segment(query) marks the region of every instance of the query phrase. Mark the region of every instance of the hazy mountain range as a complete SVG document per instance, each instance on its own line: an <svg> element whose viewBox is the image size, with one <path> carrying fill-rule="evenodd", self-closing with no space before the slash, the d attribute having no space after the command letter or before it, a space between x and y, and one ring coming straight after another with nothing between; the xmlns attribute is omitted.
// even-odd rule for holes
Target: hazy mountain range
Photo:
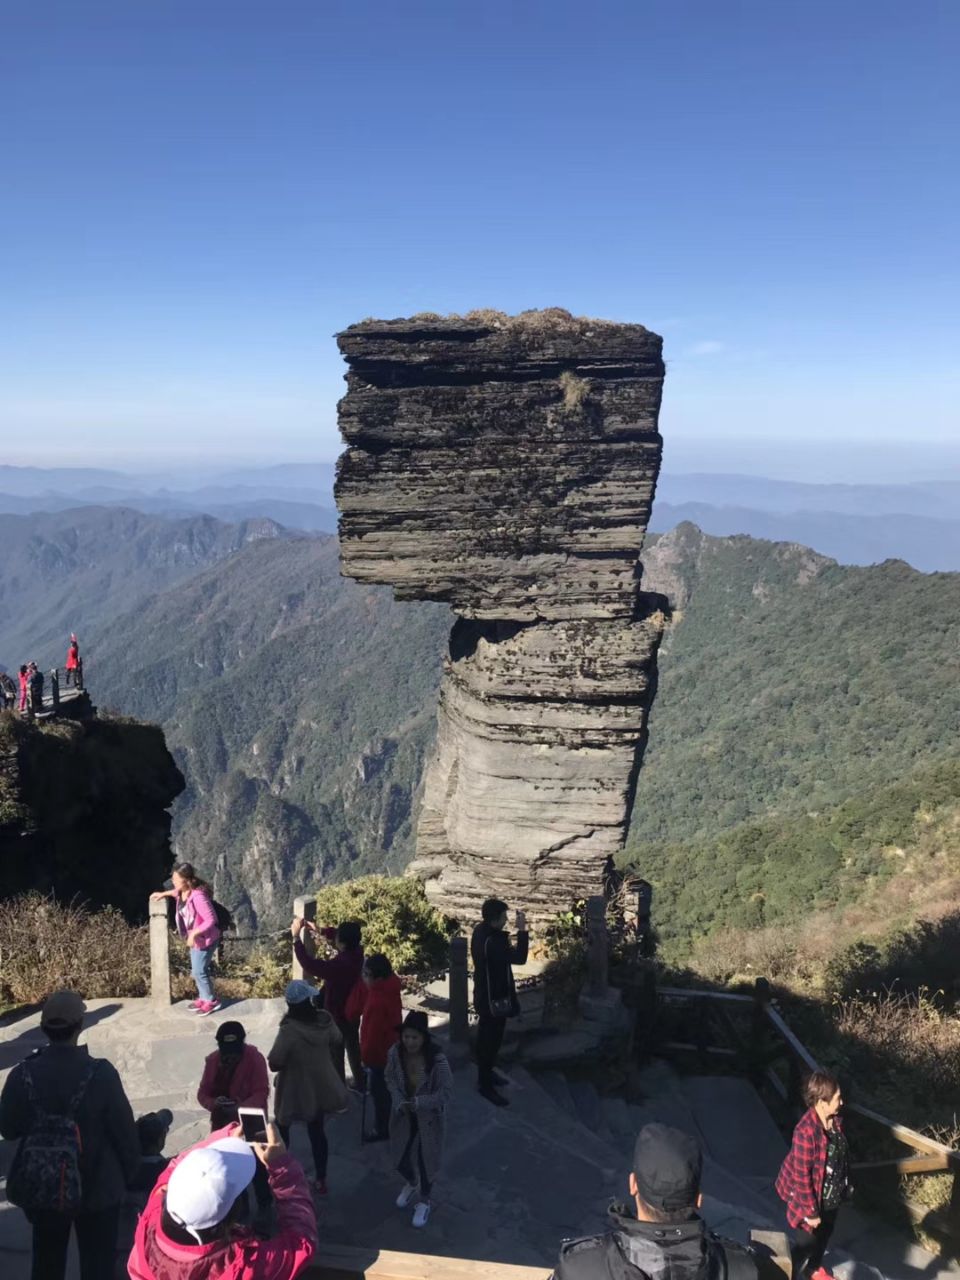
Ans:
<svg viewBox="0 0 960 1280"><path fill-rule="evenodd" d="M660 479L650 529L664 532L689 519L717 536L741 534L804 544L843 563L864 565L900 558L923 571L960 570L960 482L948 481L905 484L813 484L736 474L666 473ZM293 529L316 532L336 532L336 513L333 498L334 464L286 464L274 467L139 476L103 470L0 467L0 513L58 512L86 505L126 506L145 513L172 516L204 514L229 522L263 518Z"/></svg>

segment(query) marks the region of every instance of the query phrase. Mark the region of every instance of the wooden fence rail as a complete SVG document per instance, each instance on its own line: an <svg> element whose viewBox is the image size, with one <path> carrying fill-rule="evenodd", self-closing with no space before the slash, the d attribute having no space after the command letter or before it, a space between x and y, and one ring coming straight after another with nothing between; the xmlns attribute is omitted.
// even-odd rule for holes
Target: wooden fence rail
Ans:
<svg viewBox="0 0 960 1280"><path fill-rule="evenodd" d="M772 1028L787 1055L790 1081L786 1085L771 1064L762 1069L764 1076L783 1101L795 1103L800 1101L800 1084L804 1074L819 1069L819 1063L772 1004L769 983L760 977L752 994L677 987L658 987L658 999L672 1003L690 1002L699 1005L702 1011L713 1007L737 1047L706 1044L709 1020L704 1017L697 1018L698 1042L671 1041L668 1048L730 1058L747 1057L762 1061L761 1036L765 1029ZM932 1214L926 1209L906 1203L904 1208L916 1220L922 1220L926 1228L960 1243L960 1151L859 1104L845 1103L846 1110L884 1131L890 1138L920 1154L912 1156L854 1163L851 1170L868 1175L885 1172L897 1175L914 1175L935 1172L951 1172L953 1176L950 1204L944 1214ZM753 1010L749 1036L745 1036L736 1028L730 1015L738 1007L745 1012L748 1005Z"/></svg>

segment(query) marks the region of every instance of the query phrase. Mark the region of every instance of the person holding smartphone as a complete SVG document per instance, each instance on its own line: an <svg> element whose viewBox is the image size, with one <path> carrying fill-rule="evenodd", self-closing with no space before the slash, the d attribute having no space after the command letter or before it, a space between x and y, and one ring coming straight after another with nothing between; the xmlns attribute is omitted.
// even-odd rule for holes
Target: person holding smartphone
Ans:
<svg viewBox="0 0 960 1280"><path fill-rule="evenodd" d="M520 1010L511 966L525 963L528 955L529 939L524 912L518 910L515 919L517 934L516 944L512 945L506 927L508 915L508 905L499 899L488 899L482 906L482 919L473 932L471 940L471 955L474 971L474 1007L478 1017L476 1052L478 1071L478 1089L482 1096L495 1105L503 1107L509 1105L508 1100L495 1087L509 1084L508 1079L496 1071L496 1060L502 1043L507 1018L516 1016Z"/></svg>
<svg viewBox="0 0 960 1280"><path fill-rule="evenodd" d="M235 1280L254 1275L260 1280L291 1280L302 1273L319 1247L316 1214L303 1169L287 1149L274 1126L266 1125L266 1142L247 1144L237 1124L215 1132L174 1159L161 1175L140 1218L127 1268L131 1280ZM250 1227L239 1225L234 1218L235 1206L253 1179L257 1165L264 1167L276 1207L277 1229L269 1238L262 1238Z"/></svg>

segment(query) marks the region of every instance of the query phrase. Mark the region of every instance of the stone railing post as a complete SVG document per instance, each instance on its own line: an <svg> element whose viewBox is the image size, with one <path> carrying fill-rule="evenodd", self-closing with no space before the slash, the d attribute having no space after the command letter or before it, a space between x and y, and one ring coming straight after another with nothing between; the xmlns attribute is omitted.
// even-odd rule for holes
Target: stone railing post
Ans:
<svg viewBox="0 0 960 1280"><path fill-rule="evenodd" d="M312 923L316 921L316 899L300 896L294 899L293 910L294 917L300 917ZM297 979L304 979L312 981L298 961L294 952L292 959L292 978Z"/></svg>
<svg viewBox="0 0 960 1280"><path fill-rule="evenodd" d="M465 1043L468 1038L468 941L466 937L459 936L451 939L450 948L449 992L449 1035L451 1043Z"/></svg>
<svg viewBox="0 0 960 1280"><path fill-rule="evenodd" d="M166 898L149 901L149 934L151 979L150 986L151 999L158 1005L169 1006L172 1002L169 945L168 902Z"/></svg>
<svg viewBox="0 0 960 1280"><path fill-rule="evenodd" d="M587 960L588 978L588 993L592 996L603 996L608 986L609 954L609 940L606 922L606 900L601 896L591 896L586 903Z"/></svg>

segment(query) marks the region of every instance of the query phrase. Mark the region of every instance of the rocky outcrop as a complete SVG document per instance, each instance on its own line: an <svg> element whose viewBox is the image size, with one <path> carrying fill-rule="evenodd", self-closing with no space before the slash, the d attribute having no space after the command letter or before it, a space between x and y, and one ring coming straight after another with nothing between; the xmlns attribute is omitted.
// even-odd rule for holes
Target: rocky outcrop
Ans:
<svg viewBox="0 0 960 1280"><path fill-rule="evenodd" d="M184 788L184 780L167 749L161 728L126 719L54 720L43 725L26 722L9 712L0 715L0 898L35 890L53 894L63 902L77 897L95 907L114 905L133 921L145 917L148 893L162 884L172 864L170 806Z"/></svg>
<svg viewBox="0 0 960 1280"><path fill-rule="evenodd" d="M429 895L451 915L471 916L491 893L522 901L541 919L602 887L605 865L622 843L644 736L662 621L658 600L639 593L639 560L662 450L657 424L663 377L660 338L640 326L574 318L564 311L545 311L512 318L493 313L362 322L338 336L349 367L347 394L340 404L340 427L348 445L337 470L342 572L352 577L391 585L399 597L448 601L461 618L453 628L441 691L436 754L425 778L415 870L425 877Z"/></svg>

